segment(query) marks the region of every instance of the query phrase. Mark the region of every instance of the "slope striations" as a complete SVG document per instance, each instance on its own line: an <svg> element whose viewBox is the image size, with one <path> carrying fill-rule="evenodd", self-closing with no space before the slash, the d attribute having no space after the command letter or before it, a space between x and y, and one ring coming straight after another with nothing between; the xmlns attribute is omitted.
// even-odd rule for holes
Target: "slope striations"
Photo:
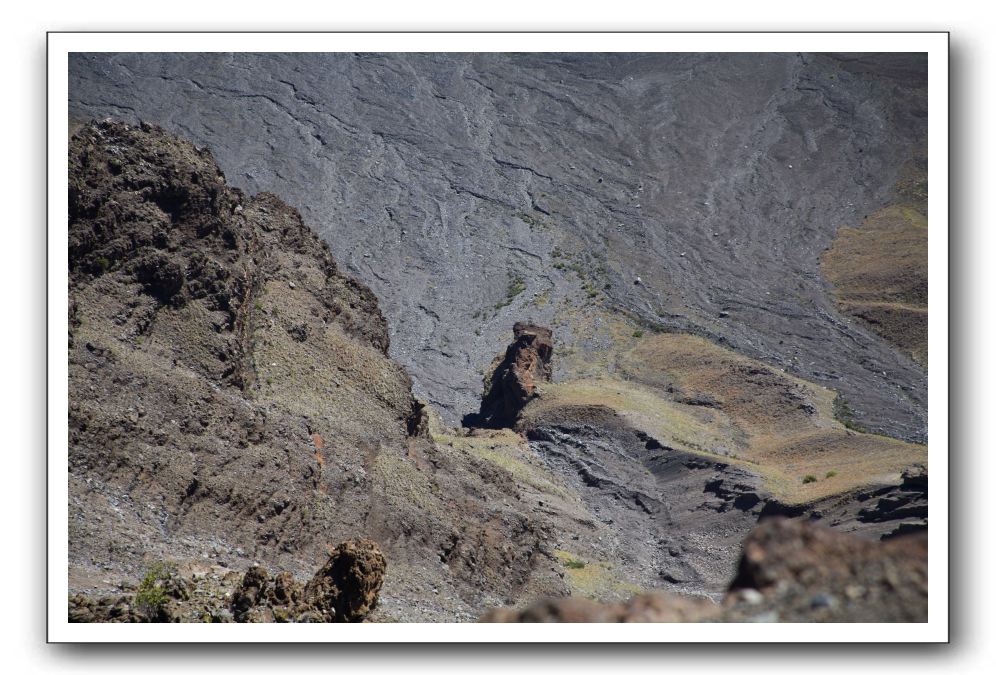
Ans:
<svg viewBox="0 0 996 675"><path fill-rule="evenodd" d="M342 265L374 290L390 323L391 356L411 371L418 394L438 407L449 424L477 410L487 360L507 344L507 327L519 319L553 327L566 347L583 353L593 347L586 331L575 328L603 312L624 313L650 326L696 334L844 394L861 426L917 443L927 440L925 369L863 321L840 312L820 271L820 258L843 224L854 224L888 204L903 166L921 152L926 126L926 61L920 54L73 54L70 63L70 114L76 117L153 121L209 147L234 184L252 193L271 190L297 206L335 248ZM555 380L572 374L555 369Z"/></svg>

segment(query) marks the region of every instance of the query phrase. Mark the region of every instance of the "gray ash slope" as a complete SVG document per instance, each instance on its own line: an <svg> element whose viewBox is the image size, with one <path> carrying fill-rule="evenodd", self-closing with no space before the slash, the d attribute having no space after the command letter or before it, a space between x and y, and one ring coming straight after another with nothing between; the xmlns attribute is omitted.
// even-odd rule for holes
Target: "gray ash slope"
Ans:
<svg viewBox="0 0 996 675"><path fill-rule="evenodd" d="M886 202L903 164L921 149L926 130L926 59L916 55L676 54L386 54L75 54L70 60L70 116L152 121L210 148L232 184L252 192L272 191L298 207L329 243L340 264L376 292L391 329L391 355L411 372L418 393L436 405L450 422L478 408L481 368L507 343L510 324L521 317L555 327L564 302L593 301L664 329L694 332L844 393L867 429L915 441L926 441L926 372L867 328L838 314L819 269L819 257L841 225L853 225ZM585 349L584 336L557 325L559 339Z"/></svg>

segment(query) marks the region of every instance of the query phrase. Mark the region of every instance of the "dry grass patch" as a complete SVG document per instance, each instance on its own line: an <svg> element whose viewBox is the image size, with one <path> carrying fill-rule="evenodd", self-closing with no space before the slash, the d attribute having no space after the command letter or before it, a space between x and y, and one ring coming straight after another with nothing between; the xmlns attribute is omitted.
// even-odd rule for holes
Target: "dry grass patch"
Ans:
<svg viewBox="0 0 996 675"><path fill-rule="evenodd" d="M926 175L919 169L909 167L897 186L901 202L886 207L867 217L859 227L843 227L822 260L822 272L834 287L841 310L864 321L877 333L908 353L922 365L927 366L927 254Z"/></svg>
<svg viewBox="0 0 996 675"><path fill-rule="evenodd" d="M492 463L508 472L520 486L528 486L540 493L556 496L564 500L575 501L576 497L562 485L558 477L550 471L543 460L534 454L525 439L515 432L507 429L500 430L477 430L469 435L433 431L432 436L437 445L451 447Z"/></svg>
<svg viewBox="0 0 996 675"><path fill-rule="evenodd" d="M917 462L927 464L927 447L848 429L834 417L835 392L723 348L695 335L657 334L617 340L615 351L602 357L615 365L615 373L542 386L540 398L529 404L522 415L525 426L561 409L602 406L618 413L632 426L651 435L665 445L743 466L761 475L769 492L789 503L804 502L872 484L895 481L904 467Z"/></svg>
<svg viewBox="0 0 996 675"><path fill-rule="evenodd" d="M646 592L643 588L623 580L610 563L598 561L588 561L565 550L553 550L554 555L561 564L572 595L580 595L597 601L624 600L635 594Z"/></svg>

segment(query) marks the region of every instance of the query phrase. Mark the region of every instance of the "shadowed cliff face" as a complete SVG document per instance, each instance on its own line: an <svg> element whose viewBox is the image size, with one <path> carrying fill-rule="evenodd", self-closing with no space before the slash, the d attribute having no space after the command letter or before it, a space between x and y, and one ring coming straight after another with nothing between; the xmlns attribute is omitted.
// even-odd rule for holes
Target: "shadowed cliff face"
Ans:
<svg viewBox="0 0 996 675"><path fill-rule="evenodd" d="M479 414L465 415L464 424L469 427L513 428L521 410L537 393L537 384L551 381L551 360L553 349L552 331L547 328L519 322L513 328L514 339L502 356L496 357L494 371L487 380Z"/></svg>
<svg viewBox="0 0 996 675"><path fill-rule="evenodd" d="M553 328L566 351L590 356L606 346L587 327L620 312L648 325L696 334L843 393L863 427L910 440L926 440L926 379L924 369L867 325L840 314L820 273L819 258L843 225L853 226L890 202L901 168L926 142L926 58L915 55L679 54L323 54L78 54L70 60L70 113L75 117L153 121L209 147L235 186L278 193L320 226L338 261L375 291L390 326L390 354L412 373L417 393L438 407L450 423L478 408L486 362L508 344L508 327L521 318ZM558 362L554 380L571 376L567 359Z"/></svg>

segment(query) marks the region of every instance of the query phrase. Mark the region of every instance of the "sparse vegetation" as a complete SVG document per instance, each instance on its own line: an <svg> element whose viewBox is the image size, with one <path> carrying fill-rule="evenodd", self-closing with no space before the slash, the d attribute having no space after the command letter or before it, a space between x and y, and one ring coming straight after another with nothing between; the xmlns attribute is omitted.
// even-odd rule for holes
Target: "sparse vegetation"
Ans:
<svg viewBox="0 0 996 675"><path fill-rule="evenodd" d="M807 474L802 480L803 484L807 484L816 482L817 478L813 475L811 474Z"/></svg>
<svg viewBox="0 0 996 675"><path fill-rule="evenodd" d="M825 478L827 479L835 477L837 474L837 472L833 470L829 471L825 474Z"/></svg>
<svg viewBox="0 0 996 675"><path fill-rule="evenodd" d="M541 220L526 212L516 212L516 217L527 224L532 228L537 227L545 228L547 226Z"/></svg>
<svg viewBox="0 0 996 675"><path fill-rule="evenodd" d="M166 562L158 562L149 567L137 589L134 602L137 609L148 621L156 621L167 600L165 584L176 572L176 568L174 564Z"/></svg>
<svg viewBox="0 0 996 675"><path fill-rule="evenodd" d="M635 338L639 338L643 337L644 333L644 331L639 329L633 332L632 336Z"/></svg>
<svg viewBox="0 0 996 675"><path fill-rule="evenodd" d="M582 569L586 567L586 563L581 560L573 558L567 558L564 562L565 567L572 569Z"/></svg>
<svg viewBox="0 0 996 675"><path fill-rule="evenodd" d="M515 298L526 290L527 286L523 279L519 276L515 276L510 281L506 292L506 296L504 300L498 302L495 306L495 310L497 311L510 304Z"/></svg>
<svg viewBox="0 0 996 675"><path fill-rule="evenodd" d="M835 419L841 423L847 428L856 432L864 433L867 430L862 426L854 421L854 413L845 397L839 393L835 397L833 404L833 414Z"/></svg>

